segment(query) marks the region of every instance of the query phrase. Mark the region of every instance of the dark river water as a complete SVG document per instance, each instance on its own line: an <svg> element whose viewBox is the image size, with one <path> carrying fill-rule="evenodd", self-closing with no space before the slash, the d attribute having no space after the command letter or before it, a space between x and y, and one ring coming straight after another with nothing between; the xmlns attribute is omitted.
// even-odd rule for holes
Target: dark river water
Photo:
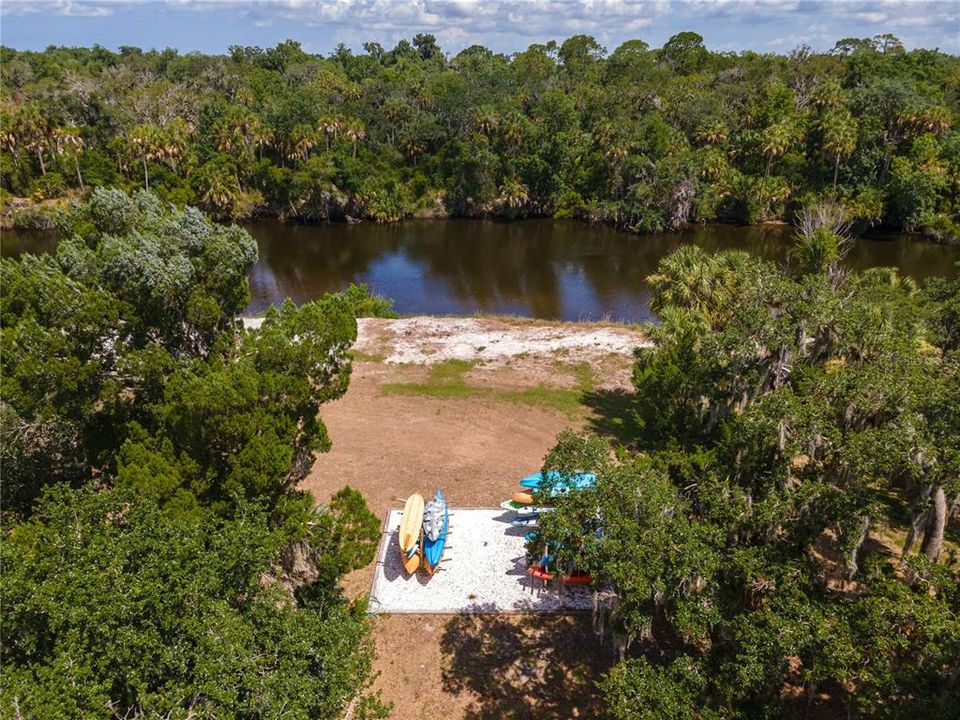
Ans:
<svg viewBox="0 0 960 720"><path fill-rule="evenodd" d="M263 222L247 226L260 247L260 259L250 275L251 302L246 311L255 315L288 296L300 303L345 287L349 282L366 283L375 293L393 299L395 309L402 314L507 314L569 320L608 318L636 322L651 319L645 278L655 271L659 259L682 244L694 243L709 251L741 249L771 260L786 261L793 230L779 226L742 227L710 224L672 235L637 235L573 221L531 220L511 223L471 220L443 220L384 225L365 223L356 225L302 226ZM877 266L894 266L918 280L934 275L955 275L960 249L926 243L903 236L860 238L845 262L856 270ZM3 256L53 249L56 240L49 235L5 231L2 238Z"/></svg>

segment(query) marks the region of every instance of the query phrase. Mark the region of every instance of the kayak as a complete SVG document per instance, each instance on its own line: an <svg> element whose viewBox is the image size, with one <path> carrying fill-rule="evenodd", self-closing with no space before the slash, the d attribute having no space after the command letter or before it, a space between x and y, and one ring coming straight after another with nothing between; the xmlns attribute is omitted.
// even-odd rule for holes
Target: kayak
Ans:
<svg viewBox="0 0 960 720"><path fill-rule="evenodd" d="M415 573L420 563L420 544L421 540L424 506L424 498L418 493L413 493L405 503L403 514L398 532L398 540L400 548L401 561L407 573L411 574Z"/></svg>
<svg viewBox="0 0 960 720"><path fill-rule="evenodd" d="M555 510L555 508L551 506L524 506L516 510L517 515L520 517L539 516Z"/></svg>
<svg viewBox="0 0 960 720"><path fill-rule="evenodd" d="M512 501L518 504L523 505L533 505L533 498L532 494L525 492L516 492L512 497Z"/></svg>
<svg viewBox="0 0 960 720"><path fill-rule="evenodd" d="M549 506L541 506L527 505L508 500L500 503L499 507L505 511L514 512L521 516L534 515L538 515L552 511L556 508Z"/></svg>
<svg viewBox="0 0 960 720"><path fill-rule="evenodd" d="M442 492L437 490L434 497L427 503L423 515L423 555L424 567L431 576L439 563L443 553L448 529L449 519L448 505Z"/></svg>
<svg viewBox="0 0 960 720"><path fill-rule="evenodd" d="M519 516L510 522L512 525L522 527L538 527L539 517L538 515L528 515L526 516Z"/></svg>
<svg viewBox="0 0 960 720"><path fill-rule="evenodd" d="M580 489L593 486L596 480L595 474L591 473L577 473L565 478L559 471L553 470L546 473L546 480L552 483L556 483L554 490L558 490L562 488L566 491L573 489ZM544 480L543 473L537 472L522 478L519 483L521 487L532 489L538 489Z"/></svg>
<svg viewBox="0 0 960 720"><path fill-rule="evenodd" d="M564 584L589 584L592 580L590 575L582 571L575 571L569 575L558 577L559 581ZM545 582L553 581L556 577L555 574L549 572L541 566L533 566L528 568L528 574Z"/></svg>

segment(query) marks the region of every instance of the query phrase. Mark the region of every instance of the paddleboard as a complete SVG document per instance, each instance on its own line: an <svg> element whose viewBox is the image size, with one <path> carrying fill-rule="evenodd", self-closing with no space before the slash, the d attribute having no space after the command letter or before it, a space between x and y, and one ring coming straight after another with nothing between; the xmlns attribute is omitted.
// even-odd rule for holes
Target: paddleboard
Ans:
<svg viewBox="0 0 960 720"><path fill-rule="evenodd" d="M408 499L405 504L401 521L398 531L398 540L400 548L401 560L405 570L409 574L415 573L420 563L420 544L421 540L424 506L424 498L418 493L414 493Z"/></svg>
<svg viewBox="0 0 960 720"><path fill-rule="evenodd" d="M572 489L579 489L593 486L596 480L595 474L591 473L577 473L565 478L559 471L553 470L546 473L546 481L554 483L558 483L553 489L565 488L566 492ZM521 487L532 489L538 489L544 480L543 473L538 472L522 478L519 483Z"/></svg>
<svg viewBox="0 0 960 720"><path fill-rule="evenodd" d="M449 521L448 505L442 492L437 490L434 497L426 506L423 516L423 528L424 532L423 547L423 553L424 568L432 575L440 561L444 550Z"/></svg>

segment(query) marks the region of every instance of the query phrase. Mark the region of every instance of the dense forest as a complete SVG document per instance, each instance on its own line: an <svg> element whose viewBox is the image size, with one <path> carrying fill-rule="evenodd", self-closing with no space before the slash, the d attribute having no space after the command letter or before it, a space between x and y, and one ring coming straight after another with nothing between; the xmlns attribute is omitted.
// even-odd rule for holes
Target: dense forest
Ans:
<svg viewBox="0 0 960 720"><path fill-rule="evenodd" d="M2 595L2 718L158 717L183 718L338 717L353 700L355 717L373 717L382 709L375 697L364 696L373 657L364 605L347 603L338 588L341 575L372 560L380 525L356 490L345 488L319 508L297 485L330 441L318 413L320 404L345 393L358 314L387 314L389 307L357 287L298 307L289 302L268 312L260 329L244 330L237 316L248 300L247 273L258 255L255 243L245 230L213 224L194 208L177 211L142 189L133 196L99 187L65 219L67 235L54 254L0 260L0 321L2 325L0 420L3 476Z"/></svg>
<svg viewBox="0 0 960 720"><path fill-rule="evenodd" d="M683 31L655 50L640 40L627 41L610 53L587 35L532 46L509 57L476 45L447 57L431 35L420 35L389 50L370 42L359 55L342 45L328 57L308 54L293 40L273 48L233 47L222 57L162 51L50 48L41 53L2 48L2 197L58 198L94 186L149 189L178 206L195 205L223 220L265 214L303 221L362 218L385 222L409 216L557 216L603 221L637 231L657 231L700 220L794 220L799 207L821 198L840 199L858 229L879 225L921 231L942 241L957 241L960 188L960 59L934 50L906 51L894 36L842 40L827 54L800 47L788 55L711 52L698 34ZM15 225L43 225L45 217L26 206L12 216Z"/></svg>
<svg viewBox="0 0 960 720"><path fill-rule="evenodd" d="M547 458L545 468L597 472L597 486L561 497L556 512L546 515L529 549L534 560L549 549L558 565L588 570L598 592L598 622L614 635L622 660L601 683L612 717L625 720L815 717L955 719L960 700L960 562L944 543L950 518L960 512L960 281L935 281L923 290L890 268L849 275L838 264L845 243L835 209L805 212L793 273L738 251L710 256L691 245L664 259L651 282L662 324L648 328L656 344L638 351L633 378L636 392L617 420L617 453L602 436L566 434Z"/></svg>

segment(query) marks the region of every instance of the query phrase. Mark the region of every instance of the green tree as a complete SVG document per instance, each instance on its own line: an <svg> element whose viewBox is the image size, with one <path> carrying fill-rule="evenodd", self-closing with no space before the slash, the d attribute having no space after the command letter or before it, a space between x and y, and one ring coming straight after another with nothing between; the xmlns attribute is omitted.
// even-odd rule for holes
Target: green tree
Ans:
<svg viewBox="0 0 960 720"><path fill-rule="evenodd" d="M59 489L46 493L31 521L4 533L2 541L4 607L1 617L4 637L2 702L10 716L112 718L136 713L186 717L254 718L282 713L295 718L338 717L370 681L373 650L362 611L330 599L337 575L323 578L325 593L315 586L310 600L298 601L306 586L294 590L277 555L287 539L271 527L264 513L247 507L235 521L169 515L148 498L121 491L96 492ZM347 531L340 516L319 516L337 535ZM318 549L325 564L337 563L334 546ZM364 547L364 562L373 557L369 545Z"/></svg>

